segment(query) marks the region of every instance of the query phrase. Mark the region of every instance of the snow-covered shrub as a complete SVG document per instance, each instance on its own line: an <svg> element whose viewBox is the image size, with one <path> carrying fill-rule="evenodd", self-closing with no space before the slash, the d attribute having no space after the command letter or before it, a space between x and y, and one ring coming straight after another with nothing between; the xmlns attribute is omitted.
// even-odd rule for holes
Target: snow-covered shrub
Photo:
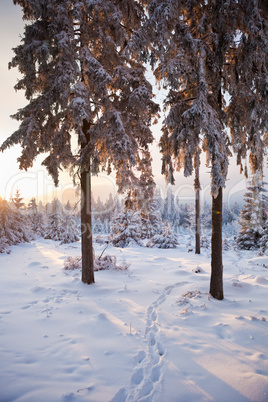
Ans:
<svg viewBox="0 0 268 402"><path fill-rule="evenodd" d="M122 265L117 265L117 261L115 256L106 255L102 257L96 257L94 261L94 269L95 271L104 270L116 270L120 271L125 270L129 267L130 264L123 263Z"/></svg>
<svg viewBox="0 0 268 402"><path fill-rule="evenodd" d="M82 260L81 256L72 257L70 256L66 258L64 262L64 269L66 270L70 270L81 269L82 267Z"/></svg>
<svg viewBox="0 0 268 402"><path fill-rule="evenodd" d="M177 236L176 235L169 224L166 224L162 226L162 228L161 233L158 233L153 236L146 245L148 247L165 249L176 248L178 244Z"/></svg>
<svg viewBox="0 0 268 402"><path fill-rule="evenodd" d="M108 237L109 239L108 235L97 235L94 240L95 242L96 243L100 245L108 244L109 242Z"/></svg>
<svg viewBox="0 0 268 402"><path fill-rule="evenodd" d="M126 270L129 266L130 264L123 263L122 265L117 265L117 261L115 256L106 255L104 256L96 256L94 259L94 271L107 270L115 270L119 271ZM77 256L75 257L67 257L65 261L64 262L64 269L66 270L70 270L81 269L82 267L82 258L81 256Z"/></svg>
<svg viewBox="0 0 268 402"><path fill-rule="evenodd" d="M204 249L209 249L211 246L211 241L205 234L201 236L200 241L200 247Z"/></svg>

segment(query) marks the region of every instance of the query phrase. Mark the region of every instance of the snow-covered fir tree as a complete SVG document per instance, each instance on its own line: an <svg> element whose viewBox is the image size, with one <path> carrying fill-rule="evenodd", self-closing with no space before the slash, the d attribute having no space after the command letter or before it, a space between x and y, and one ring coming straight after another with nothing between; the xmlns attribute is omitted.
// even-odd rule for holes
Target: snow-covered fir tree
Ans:
<svg viewBox="0 0 268 402"><path fill-rule="evenodd" d="M6 236L4 228L1 225L0 230L0 253L8 252L9 250L9 242L7 237ZM2 222L1 214L1 210L0 212L0 218Z"/></svg>
<svg viewBox="0 0 268 402"><path fill-rule="evenodd" d="M161 229L161 233L156 233L149 241L146 246L148 247L152 247L165 249L176 248L178 244L178 241L177 236L174 232L170 224L168 223L164 223Z"/></svg>
<svg viewBox="0 0 268 402"><path fill-rule="evenodd" d="M61 244L72 243L80 240L80 233L78 225L75 217L69 210L68 212L64 212L62 213L61 222L62 229L61 231L59 240L61 241Z"/></svg>
<svg viewBox="0 0 268 402"><path fill-rule="evenodd" d="M40 212L45 213L45 209L42 201L40 200L38 203L38 212Z"/></svg>
<svg viewBox="0 0 268 402"><path fill-rule="evenodd" d="M48 214L47 219L47 224L45 236L44 235L45 239L51 239L57 241L62 240L63 232L64 231L63 224L63 219L62 206L58 199L54 199L51 204L51 212Z"/></svg>
<svg viewBox="0 0 268 402"><path fill-rule="evenodd" d="M32 198L31 199L27 206L27 210L32 212L34 212L32 213L37 212L38 207L37 205L36 200L34 197Z"/></svg>
<svg viewBox="0 0 268 402"><path fill-rule="evenodd" d="M262 231L262 235L260 239L259 240L259 254L262 255L268 255L268 219L266 219L263 226Z"/></svg>
<svg viewBox="0 0 268 402"><path fill-rule="evenodd" d="M223 225L227 225L227 224L231 223L236 220L237 216L236 217L232 209L225 205L224 204L223 211Z"/></svg>
<svg viewBox="0 0 268 402"><path fill-rule="evenodd" d="M37 211L35 212L29 212L28 214L28 218L30 219L32 230L34 237L43 237L46 235L46 231L47 227L46 218L43 212Z"/></svg>
<svg viewBox="0 0 268 402"><path fill-rule="evenodd" d="M19 209L14 206L13 203L9 203L5 200L0 197L0 252L5 252L9 251L9 246L18 244L22 242L29 242L32 238L32 234L28 224L26 218Z"/></svg>
<svg viewBox="0 0 268 402"><path fill-rule="evenodd" d="M207 154L207 164L211 169L212 217L212 241L210 294L217 299L223 299L222 228L222 192L227 177L230 137L225 127L229 126L234 150L237 156L239 165L249 149L252 168L256 170L261 167L265 148L263 142L266 131L268 102L267 89L267 52L267 22L264 3L254 0L206 0L196 1L148 0L141 3L147 5L149 21L144 24L143 29L132 37L131 48L137 56L150 61L156 78L169 91L165 101L167 114L160 143L163 164L162 171L170 183L174 183L174 170L183 168L185 176L191 175L194 168L194 161L201 147ZM225 93L229 95L229 103L227 106Z"/></svg>
<svg viewBox="0 0 268 402"><path fill-rule="evenodd" d="M23 201L23 196L22 198L21 193L18 187L15 192L15 193L14 197L11 197L12 202L14 205L16 209L24 209L25 205L25 203L21 201Z"/></svg>
<svg viewBox="0 0 268 402"><path fill-rule="evenodd" d="M123 248L129 245L134 244L142 245L141 236L141 231L142 225L141 216L139 211L135 211L125 208L121 213L113 219L111 227L111 240L113 245L117 247L121 247Z"/></svg>
<svg viewBox="0 0 268 402"><path fill-rule="evenodd" d="M177 220L177 216L175 204L175 200L171 185L168 185L167 188L167 195L164 201L162 217L163 221L169 222L174 229L176 226Z"/></svg>
<svg viewBox="0 0 268 402"><path fill-rule="evenodd" d="M156 186L154 193L154 201L156 204L156 208L160 213L162 216L163 212L164 204L164 200L162 196L160 187Z"/></svg>
<svg viewBox="0 0 268 402"><path fill-rule="evenodd" d="M54 0L25 2L24 0L15 0L22 7L23 17L27 21L20 45L14 49L15 55L9 67L18 67L22 76L15 88L24 90L28 104L14 116L21 124L17 131L7 139L1 147L2 151L15 144L22 144L22 153L19 159L21 169L28 169L39 154L46 153L43 163L57 185L61 168L74 167L74 172L79 172L82 200L81 204L82 256L82 281L89 284L94 282L91 209L91 186L90 175L103 170L109 174L114 169L119 191L123 191L137 181L135 166L154 139L150 129L152 116L156 116L159 108L152 100L152 86L145 77L145 68L142 63L124 52L133 32L139 28L146 15L144 9L136 0L112 1L64 0L58 3ZM76 136L78 151L72 146L71 133Z"/></svg>
<svg viewBox="0 0 268 402"><path fill-rule="evenodd" d="M93 233L95 234L99 234L104 233L104 226L99 216L96 220L97 221L93 221Z"/></svg>
<svg viewBox="0 0 268 402"><path fill-rule="evenodd" d="M240 249L256 249L260 247L260 242L264 229L266 226L268 206L268 199L265 193L266 191L261 172L258 172L253 175L251 182L247 187L247 191L244 196L244 205L240 213L239 221L240 229L237 238L237 244Z"/></svg>
<svg viewBox="0 0 268 402"><path fill-rule="evenodd" d="M41 237L39 236L43 237L45 236L46 228L46 220L42 206L42 203L38 205L37 206L36 200L33 196L27 206L27 219L30 221L33 235L34 238Z"/></svg>
<svg viewBox="0 0 268 402"><path fill-rule="evenodd" d="M69 200L68 200L65 206L64 207L65 210L69 212L72 210L72 207Z"/></svg>
<svg viewBox="0 0 268 402"><path fill-rule="evenodd" d="M205 201L204 201L201 207L201 221L202 231L206 230L207 229L211 230L212 225L212 221L211 206Z"/></svg>
<svg viewBox="0 0 268 402"><path fill-rule="evenodd" d="M150 207L148 215L148 237L151 238L155 235L162 232L163 224L160 211L159 211L157 202L154 202L150 204Z"/></svg>
<svg viewBox="0 0 268 402"><path fill-rule="evenodd" d="M193 206L190 205L192 204L180 204L178 214L178 223L179 227L186 229L187 228L194 227L194 215Z"/></svg>

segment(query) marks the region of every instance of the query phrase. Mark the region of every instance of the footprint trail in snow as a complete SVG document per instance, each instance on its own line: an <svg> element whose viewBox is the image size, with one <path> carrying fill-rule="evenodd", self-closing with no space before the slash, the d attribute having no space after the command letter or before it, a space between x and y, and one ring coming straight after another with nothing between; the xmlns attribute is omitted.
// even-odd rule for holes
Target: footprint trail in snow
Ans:
<svg viewBox="0 0 268 402"><path fill-rule="evenodd" d="M157 310L159 306L165 302L167 297L172 291L174 289L185 284L185 282L180 282L165 288L163 293L147 308L147 323L145 331L145 337L147 345L146 351L140 351L134 358L135 367L130 381L130 385L119 389L117 393L110 402L132 402L145 401L150 402L155 401L156 396L159 396L162 388L163 376L162 370L164 362L165 348L161 340L160 327Z"/></svg>

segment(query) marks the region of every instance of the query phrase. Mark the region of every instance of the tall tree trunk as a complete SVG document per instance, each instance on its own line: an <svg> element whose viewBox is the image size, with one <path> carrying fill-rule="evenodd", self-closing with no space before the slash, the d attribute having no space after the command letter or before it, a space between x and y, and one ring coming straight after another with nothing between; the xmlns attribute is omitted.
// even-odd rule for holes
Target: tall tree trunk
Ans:
<svg viewBox="0 0 268 402"><path fill-rule="evenodd" d="M221 300L224 298L223 291L223 274L222 251L222 201L223 195L222 188L220 188L217 198L212 197L212 229L211 252L211 272L210 289L210 293L215 299Z"/></svg>
<svg viewBox="0 0 268 402"><path fill-rule="evenodd" d="M222 247L222 223L223 201L223 190L221 186L218 191L217 197L212 196L212 227L211 250L211 270L210 289L210 293L215 299L221 300L224 298L223 289L223 270ZM222 73L220 69L218 80L218 96L217 98L219 110L222 111L222 92L221 88L222 84Z"/></svg>
<svg viewBox="0 0 268 402"><path fill-rule="evenodd" d="M92 236L92 216L91 193L91 177L90 164L88 168L81 166L81 240L82 262L82 282L87 284L91 284L95 282L94 277L94 256ZM83 127L83 131L87 139L88 122L84 121ZM86 144L82 144L81 148L84 148Z"/></svg>
<svg viewBox="0 0 268 402"><path fill-rule="evenodd" d="M199 171L199 166L196 166L195 171L195 254L200 254L200 190Z"/></svg>

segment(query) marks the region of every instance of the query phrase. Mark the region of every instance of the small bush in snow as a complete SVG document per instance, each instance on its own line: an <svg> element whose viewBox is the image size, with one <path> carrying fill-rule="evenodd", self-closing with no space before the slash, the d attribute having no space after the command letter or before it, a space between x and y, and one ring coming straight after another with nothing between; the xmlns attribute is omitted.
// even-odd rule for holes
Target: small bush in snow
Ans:
<svg viewBox="0 0 268 402"><path fill-rule="evenodd" d="M102 257L96 256L94 260L94 271L107 270L114 270L121 271L126 270L129 266L130 264L123 263L122 265L117 265L116 257L114 256L107 255ZM66 270L70 270L81 269L82 267L82 259L79 255L75 257L67 257L65 261L64 262L64 269Z"/></svg>
<svg viewBox="0 0 268 402"><path fill-rule="evenodd" d="M82 265L82 261L80 256L72 257L71 258L70 256L66 258L64 262L64 269L66 270L70 270L81 269Z"/></svg>

